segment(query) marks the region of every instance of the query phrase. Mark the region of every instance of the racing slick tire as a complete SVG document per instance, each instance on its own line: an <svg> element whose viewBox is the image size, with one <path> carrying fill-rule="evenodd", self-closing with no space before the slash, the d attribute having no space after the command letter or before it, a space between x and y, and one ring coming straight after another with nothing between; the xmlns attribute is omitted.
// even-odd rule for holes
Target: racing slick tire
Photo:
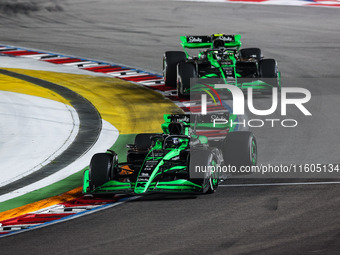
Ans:
<svg viewBox="0 0 340 255"><path fill-rule="evenodd" d="M216 156L212 152L211 150L199 150L193 149L190 151L189 168L189 181L202 186L202 194L210 194L215 192L218 186L218 181L217 172L213 172L208 169L209 166L216 166L217 160ZM197 172L195 168L198 166L207 167L205 172Z"/></svg>
<svg viewBox="0 0 340 255"><path fill-rule="evenodd" d="M93 156L90 163L89 170L89 174L90 186L91 190L93 190L101 186L110 180L114 178L117 174L117 169L116 169L118 162L118 158L116 153L114 152L109 153L98 153Z"/></svg>
<svg viewBox="0 0 340 255"><path fill-rule="evenodd" d="M163 73L165 84L165 86L174 87L176 87L177 71L176 67L178 63L186 60L186 55L184 52L178 51L166 51L163 57Z"/></svg>
<svg viewBox="0 0 340 255"><path fill-rule="evenodd" d="M151 137L155 135L157 135L157 133L140 133L142 134L137 134L135 138L135 145L137 149L149 149L151 147L152 143Z"/></svg>
<svg viewBox="0 0 340 255"><path fill-rule="evenodd" d="M257 145L256 140L252 132L246 131L234 131L236 132L231 132L227 134L226 138L222 142L222 153L224 161L224 165L230 167L236 168L238 170L243 166L252 166L256 165L257 161Z"/></svg>
<svg viewBox="0 0 340 255"><path fill-rule="evenodd" d="M262 78L277 78L278 76L278 70L277 63L275 59L264 59L260 61L259 62L259 76Z"/></svg>
<svg viewBox="0 0 340 255"><path fill-rule="evenodd" d="M189 62L180 62L177 66L177 87L178 97L181 98L186 98L190 97L190 93L186 93L184 92L185 90L190 88L190 79L192 78L196 78L198 77L196 68L194 64Z"/></svg>
<svg viewBox="0 0 340 255"><path fill-rule="evenodd" d="M240 52L240 57L243 59L254 58L258 61L260 61L263 57L261 49L257 48L243 48L245 49L240 49L239 54Z"/></svg>
<svg viewBox="0 0 340 255"><path fill-rule="evenodd" d="M277 90L280 90L279 81L279 75L277 63L275 59L263 59L261 60L260 60L258 65L259 77L261 78L265 78L262 80L271 85L275 88L275 87L279 89ZM263 91L263 94L270 94L272 93L271 89L270 91Z"/></svg>

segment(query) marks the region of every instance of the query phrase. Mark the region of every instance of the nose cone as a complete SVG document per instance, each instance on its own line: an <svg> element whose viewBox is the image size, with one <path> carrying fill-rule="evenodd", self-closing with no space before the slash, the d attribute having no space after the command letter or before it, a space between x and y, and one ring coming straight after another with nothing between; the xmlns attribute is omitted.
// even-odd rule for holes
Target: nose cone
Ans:
<svg viewBox="0 0 340 255"><path fill-rule="evenodd" d="M134 191L137 194L141 194L146 192L147 190L147 182L145 182L137 181L135 186Z"/></svg>

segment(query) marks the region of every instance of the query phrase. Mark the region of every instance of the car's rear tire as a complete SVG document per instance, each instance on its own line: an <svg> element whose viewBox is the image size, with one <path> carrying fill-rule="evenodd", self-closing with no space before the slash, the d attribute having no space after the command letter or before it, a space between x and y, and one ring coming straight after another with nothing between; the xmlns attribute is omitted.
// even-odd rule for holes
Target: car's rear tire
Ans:
<svg viewBox="0 0 340 255"><path fill-rule="evenodd" d="M193 149L190 151L189 170L189 180L194 183L202 186L202 193L207 194L213 193L217 190L219 179L218 181L217 172L212 172L208 170L208 167L215 166L218 160L211 150L199 150ZM206 167L206 172L196 172L196 166L202 167Z"/></svg>
<svg viewBox="0 0 340 255"><path fill-rule="evenodd" d="M90 163L89 171L90 189L93 190L101 186L117 175L117 169L116 169L118 162L118 158L116 153L112 151L112 154L106 153L98 153L93 156Z"/></svg>
<svg viewBox="0 0 340 255"><path fill-rule="evenodd" d="M175 87L176 87L177 73L177 65L178 63L186 60L186 55L184 52L178 51L166 51L163 57L163 73L165 84L166 86Z"/></svg>
<svg viewBox="0 0 340 255"><path fill-rule="evenodd" d="M228 133L226 137L222 143L222 152L225 166L231 165L229 166L234 167L238 169L242 166L252 166L256 165L257 161L257 145L256 140L253 134L249 131L236 131L234 132Z"/></svg>
<svg viewBox="0 0 340 255"><path fill-rule="evenodd" d="M194 64L189 62L180 62L177 66L177 87L178 97L181 98L186 98L190 97L190 93L186 92L185 91L185 90L190 88L190 79L193 78L197 78L197 72L196 68Z"/></svg>
<svg viewBox="0 0 340 255"><path fill-rule="evenodd" d="M277 89L280 90L279 81L279 76L277 63L275 59L264 59L260 61L259 62L258 67L259 73L259 77L262 78L263 81L269 84L275 88L279 88ZM268 90L270 91L264 91L261 93L266 94L271 94L272 92L272 90Z"/></svg>
<svg viewBox="0 0 340 255"><path fill-rule="evenodd" d="M240 49L239 54L240 52L240 57L243 59L254 58L258 61L260 61L263 57L261 49L257 48L243 48L245 49Z"/></svg>
<svg viewBox="0 0 340 255"><path fill-rule="evenodd" d="M135 148L128 150L127 155L127 163L130 164L137 165L139 169L140 165L144 162L144 160L148 153L151 146L152 146L152 142L151 137L157 134L155 133L142 133L136 135L134 143Z"/></svg>
<svg viewBox="0 0 340 255"><path fill-rule="evenodd" d="M155 135L157 135L157 133L140 133L142 134L137 134L135 138L135 145L137 149L148 149L150 148L152 144L151 137Z"/></svg>

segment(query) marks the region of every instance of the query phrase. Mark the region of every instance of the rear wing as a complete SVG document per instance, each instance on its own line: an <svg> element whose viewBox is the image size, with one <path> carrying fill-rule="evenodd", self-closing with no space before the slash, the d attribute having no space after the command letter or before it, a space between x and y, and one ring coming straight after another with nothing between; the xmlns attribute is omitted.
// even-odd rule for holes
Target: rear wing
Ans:
<svg viewBox="0 0 340 255"><path fill-rule="evenodd" d="M182 36L180 37L181 41L181 44L183 48L213 48L213 41L217 39L224 41L224 44L226 48L230 47L234 48L235 47L239 48L241 47L241 43L240 38L241 40L241 35L238 34L236 35L216 34L214 34L210 36L195 36L197 35Z"/></svg>

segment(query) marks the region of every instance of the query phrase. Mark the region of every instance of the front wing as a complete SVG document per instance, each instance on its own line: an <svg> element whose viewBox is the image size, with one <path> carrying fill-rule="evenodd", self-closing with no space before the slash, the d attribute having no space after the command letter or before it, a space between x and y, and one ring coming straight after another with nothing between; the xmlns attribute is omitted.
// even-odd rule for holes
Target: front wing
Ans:
<svg viewBox="0 0 340 255"><path fill-rule="evenodd" d="M107 182L101 186L96 188L93 190L90 189L89 178L89 172L85 170L84 174L83 193L88 194L135 194L158 193L198 193L204 190L202 186L185 179L180 179L172 181L163 181L151 182L147 189L146 188L143 192L139 192L145 183L135 182L131 182L111 180Z"/></svg>

